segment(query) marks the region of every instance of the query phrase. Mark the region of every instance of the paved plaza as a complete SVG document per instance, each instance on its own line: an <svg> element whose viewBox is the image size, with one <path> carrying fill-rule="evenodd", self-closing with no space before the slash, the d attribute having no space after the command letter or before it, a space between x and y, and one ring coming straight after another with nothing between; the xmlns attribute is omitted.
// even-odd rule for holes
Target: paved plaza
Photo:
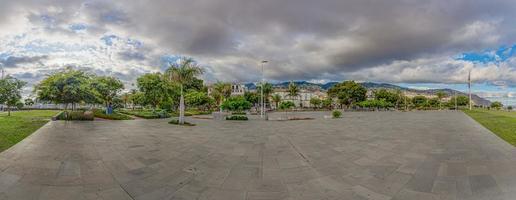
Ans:
<svg viewBox="0 0 516 200"><path fill-rule="evenodd" d="M516 199L516 149L502 140L462 113L450 111L431 111L427 112L368 112L344 113L343 119L324 119L325 112L294 114L303 117L311 116L315 120L285 121L218 121L206 119L188 119L198 124L194 127L182 127L167 124L167 120L150 120L71 122L57 121L49 123L23 141L0 154L0 199L42 199L57 200L104 199L108 200L131 199L267 200L272 199L305 200L456 200L512 200Z"/></svg>

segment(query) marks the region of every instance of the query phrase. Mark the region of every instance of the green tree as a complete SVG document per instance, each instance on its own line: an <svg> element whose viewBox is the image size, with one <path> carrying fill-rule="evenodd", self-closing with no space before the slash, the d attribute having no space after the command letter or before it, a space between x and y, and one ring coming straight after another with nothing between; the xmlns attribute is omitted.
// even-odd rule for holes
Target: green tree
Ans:
<svg viewBox="0 0 516 200"><path fill-rule="evenodd" d="M218 82L214 84L212 90L211 95L215 100L217 104L218 105L220 106L224 100L230 97L232 91L231 84L223 82Z"/></svg>
<svg viewBox="0 0 516 200"><path fill-rule="evenodd" d="M442 109L442 103L443 97L444 99L447 95L446 93L442 91L438 91L436 94L437 98L439 102L439 109Z"/></svg>
<svg viewBox="0 0 516 200"><path fill-rule="evenodd" d="M169 69L167 69L166 76L171 78L169 79L180 86L180 92L179 115L179 121L178 119L179 124L184 124L184 114L185 110L184 97L184 88L185 84L190 83L194 80L196 76L201 75L204 71L193 59L189 58L183 58L180 63L173 63Z"/></svg>
<svg viewBox="0 0 516 200"><path fill-rule="evenodd" d="M292 97L291 98L291 99L295 100L295 97L299 96L300 89L297 86L293 81L291 81L288 86L288 96Z"/></svg>
<svg viewBox="0 0 516 200"><path fill-rule="evenodd" d="M290 109L294 108L295 106L294 102L290 101L282 101L279 106L279 110L280 109L285 111L285 115L286 115L288 119L287 113L289 112L286 112Z"/></svg>
<svg viewBox="0 0 516 200"><path fill-rule="evenodd" d="M0 104L5 104L7 107L8 112L8 116L10 116L11 107L15 106L20 102L21 96L21 92L22 88L26 85L26 82L17 79L9 76L5 77L7 78L0 79Z"/></svg>
<svg viewBox="0 0 516 200"><path fill-rule="evenodd" d="M321 103L323 108L327 109L331 109L332 107L333 100L329 97L323 100L322 101Z"/></svg>
<svg viewBox="0 0 516 200"><path fill-rule="evenodd" d="M275 104L275 108L277 109L279 108L279 104L281 101L282 100L280 95L278 94L273 94L271 98L272 100Z"/></svg>
<svg viewBox="0 0 516 200"><path fill-rule="evenodd" d="M242 111L250 109L252 105L251 104L250 102L246 100L243 96L232 96L234 97L230 97L223 102L221 106L221 108L225 110L236 111Z"/></svg>
<svg viewBox="0 0 516 200"><path fill-rule="evenodd" d="M128 103L129 103L133 102L130 100L132 99L131 96L133 94L129 93L125 92L127 93L123 93L120 97L120 98L123 102L124 106L124 108L127 108Z"/></svg>
<svg viewBox="0 0 516 200"><path fill-rule="evenodd" d="M357 102L364 101L366 98L367 89L365 88L361 85L353 81L344 81L344 82L336 84L328 90L328 95L331 97L337 97L339 101L339 104L344 105L348 107L352 106L353 104Z"/></svg>
<svg viewBox="0 0 516 200"><path fill-rule="evenodd" d="M412 99L412 102L416 107L421 108L428 107L428 98L424 96L420 95L416 96L415 95Z"/></svg>
<svg viewBox="0 0 516 200"><path fill-rule="evenodd" d="M400 96L398 93L385 89L382 89L374 91L374 95L376 100L381 100L381 99L394 105L398 103L400 98Z"/></svg>
<svg viewBox="0 0 516 200"><path fill-rule="evenodd" d="M202 110L206 110L209 109L214 102L215 100L207 95L207 93L200 91L194 91L192 90L186 94L185 97L185 101L186 105L194 107L196 107Z"/></svg>
<svg viewBox="0 0 516 200"><path fill-rule="evenodd" d="M35 104L34 103L33 99L29 98L27 98L24 100L24 104L27 106L31 106Z"/></svg>
<svg viewBox="0 0 516 200"><path fill-rule="evenodd" d="M459 106L465 106L469 104L469 99L468 97L463 95L460 95L456 97L452 97L448 103L451 104L448 106L453 107L454 107L456 103Z"/></svg>
<svg viewBox="0 0 516 200"><path fill-rule="evenodd" d="M35 92L40 100L54 102L52 103L63 104L65 105L65 110L67 109L69 104L71 104L73 109L75 108L75 104L83 101L92 103L95 102L95 98L91 88L91 81L94 76L79 70L74 70L68 67L67 69L54 73L48 76L35 86Z"/></svg>
<svg viewBox="0 0 516 200"><path fill-rule="evenodd" d="M255 106L259 103L260 98L258 94L259 93L246 91L244 93L244 98L248 101Z"/></svg>
<svg viewBox="0 0 516 200"><path fill-rule="evenodd" d="M503 104L501 102L497 101L493 102L492 102L490 106L490 107L494 109L499 110L503 107Z"/></svg>
<svg viewBox="0 0 516 200"><path fill-rule="evenodd" d="M314 108L318 108L321 104L322 103L321 99L320 99L317 97L312 97L310 100L310 104L313 105Z"/></svg>
<svg viewBox="0 0 516 200"><path fill-rule="evenodd" d="M267 105L268 100L270 96L273 92L273 85L271 83L267 83L267 82L263 84L263 96L265 105ZM261 95L262 86L260 83L257 88L257 94L260 95ZM261 98L260 96L259 98Z"/></svg>
<svg viewBox="0 0 516 200"><path fill-rule="evenodd" d="M92 86L95 96L104 103L104 105L106 108L106 114L112 114L112 106L114 98L119 94L124 87L123 83L118 79L114 77L105 76L101 76L99 77L95 77L92 82Z"/></svg>
<svg viewBox="0 0 516 200"><path fill-rule="evenodd" d="M167 94L169 86L166 82L162 80L162 73L149 73L141 76L137 79L137 86L142 93L140 101L141 105L151 105L154 110L158 107L168 94Z"/></svg>

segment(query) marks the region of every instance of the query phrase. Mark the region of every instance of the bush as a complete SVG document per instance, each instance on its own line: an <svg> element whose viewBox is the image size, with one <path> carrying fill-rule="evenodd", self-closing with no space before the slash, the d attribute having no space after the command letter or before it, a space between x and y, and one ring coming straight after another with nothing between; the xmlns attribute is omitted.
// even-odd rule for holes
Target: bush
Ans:
<svg viewBox="0 0 516 200"><path fill-rule="evenodd" d="M77 121L90 121L94 120L94 116L93 112L89 111L64 111L58 116L57 117L58 120Z"/></svg>
<svg viewBox="0 0 516 200"><path fill-rule="evenodd" d="M185 121L184 124L179 124L179 120L178 119L174 119L170 121L167 123L176 125L189 126L195 126L195 124L191 123Z"/></svg>
<svg viewBox="0 0 516 200"><path fill-rule="evenodd" d="M285 110L295 107L295 104L291 101L284 101L280 103L279 107L281 110Z"/></svg>
<svg viewBox="0 0 516 200"><path fill-rule="evenodd" d="M248 117L243 115L234 115L226 117L226 120L240 120L244 121L248 120Z"/></svg>
<svg viewBox="0 0 516 200"><path fill-rule="evenodd" d="M119 112L124 114L131 115L142 118L147 119L170 118L172 116L165 110L158 111L146 110L120 110Z"/></svg>
<svg viewBox="0 0 516 200"><path fill-rule="evenodd" d="M340 118L342 116L342 112L337 110L333 110L335 111L332 111L332 114L333 118Z"/></svg>
<svg viewBox="0 0 516 200"><path fill-rule="evenodd" d="M134 119L124 114L118 113L115 112L115 113L107 115L104 110L95 109L94 111L93 109L94 116L99 118L113 120L130 120Z"/></svg>
<svg viewBox="0 0 516 200"><path fill-rule="evenodd" d="M248 113L244 112L232 112L232 115L245 115Z"/></svg>
<svg viewBox="0 0 516 200"><path fill-rule="evenodd" d="M221 108L225 110L236 111L240 111L247 110L251 108L252 104L248 101L242 96L233 96L235 97L230 97L225 101L222 103Z"/></svg>

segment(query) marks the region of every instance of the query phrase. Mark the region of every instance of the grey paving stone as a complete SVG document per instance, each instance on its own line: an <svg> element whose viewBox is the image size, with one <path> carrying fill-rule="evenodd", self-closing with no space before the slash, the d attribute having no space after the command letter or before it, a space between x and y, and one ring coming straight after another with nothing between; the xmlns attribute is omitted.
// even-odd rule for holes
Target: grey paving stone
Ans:
<svg viewBox="0 0 516 200"><path fill-rule="evenodd" d="M199 125L192 127L181 127L169 125L166 120L101 121L87 122L51 122L18 144L0 154L0 199L177 199L190 200L227 199L342 200L392 199L397 200L485 200L512 200L516 192L516 149L499 138L460 112L396 112L346 113L342 119L323 119L327 112L295 113L296 117L314 117L316 120L286 122L254 120L241 122L189 119Z"/></svg>

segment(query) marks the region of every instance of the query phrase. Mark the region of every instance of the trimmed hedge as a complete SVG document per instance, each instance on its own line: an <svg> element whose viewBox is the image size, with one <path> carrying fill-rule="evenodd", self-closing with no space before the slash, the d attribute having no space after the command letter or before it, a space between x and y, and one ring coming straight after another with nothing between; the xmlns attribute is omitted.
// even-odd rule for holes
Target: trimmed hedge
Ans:
<svg viewBox="0 0 516 200"><path fill-rule="evenodd" d="M131 117L124 114L119 113L115 112L111 114L106 114L104 110L95 109L93 112L94 112L94 116L99 118L111 120L134 120Z"/></svg>
<svg viewBox="0 0 516 200"><path fill-rule="evenodd" d="M143 110L120 110L119 112L124 114L131 115L142 118L147 119L170 118L172 116L167 112L163 110L161 111Z"/></svg>
<svg viewBox="0 0 516 200"><path fill-rule="evenodd" d="M226 120L240 120L244 121L248 120L248 117L244 115L234 115L226 117Z"/></svg>
<svg viewBox="0 0 516 200"><path fill-rule="evenodd" d="M167 123L176 125L189 126L195 126L195 124L188 122L185 121L184 124L179 124L179 120L177 119L173 119Z"/></svg>
<svg viewBox="0 0 516 200"><path fill-rule="evenodd" d="M77 121L92 121L94 120L94 116L93 112L89 111L62 111L61 114L57 116L57 120Z"/></svg>

